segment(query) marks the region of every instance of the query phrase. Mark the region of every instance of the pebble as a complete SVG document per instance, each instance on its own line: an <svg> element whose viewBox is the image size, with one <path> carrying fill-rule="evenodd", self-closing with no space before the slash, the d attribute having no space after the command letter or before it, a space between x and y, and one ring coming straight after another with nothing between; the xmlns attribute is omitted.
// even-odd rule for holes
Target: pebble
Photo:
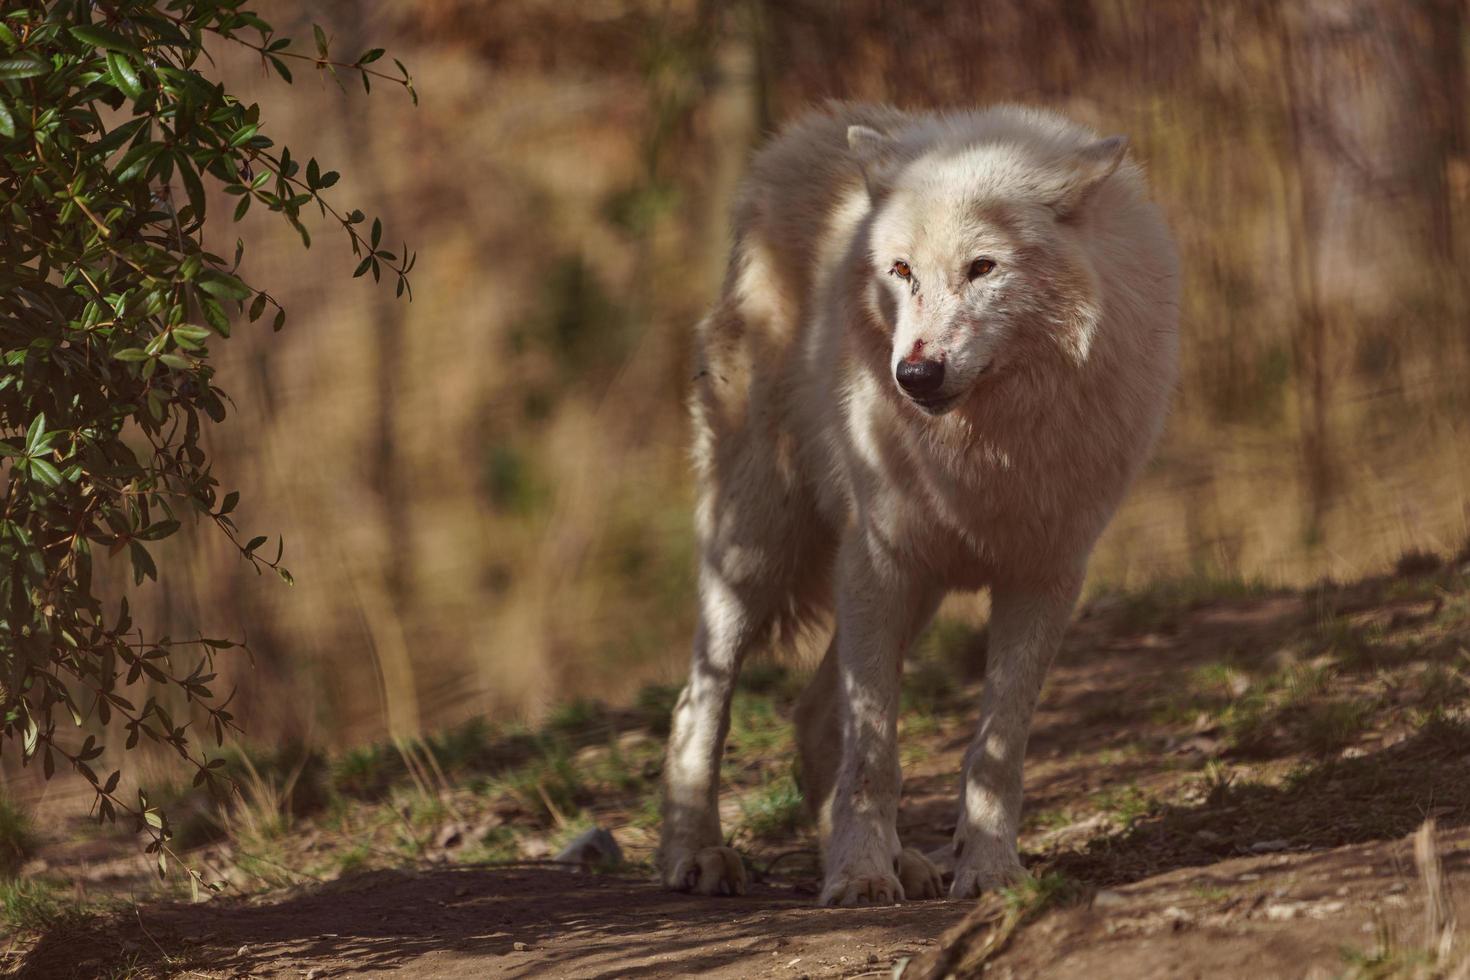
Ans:
<svg viewBox="0 0 1470 980"><path fill-rule="evenodd" d="M616 865L622 863L623 857L621 849L610 831L599 827L594 827L581 834L567 845L556 857L558 861L575 863L583 866Z"/></svg>
<svg viewBox="0 0 1470 980"><path fill-rule="evenodd" d="M1285 850L1289 845L1289 841L1278 839L1274 840L1260 841L1252 844L1249 849L1255 853L1267 853Z"/></svg>

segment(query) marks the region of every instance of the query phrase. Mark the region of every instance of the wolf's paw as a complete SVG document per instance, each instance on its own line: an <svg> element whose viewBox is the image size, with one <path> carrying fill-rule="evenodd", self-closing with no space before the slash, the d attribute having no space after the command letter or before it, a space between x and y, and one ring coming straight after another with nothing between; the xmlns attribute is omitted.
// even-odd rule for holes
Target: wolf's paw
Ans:
<svg viewBox="0 0 1470 980"><path fill-rule="evenodd" d="M698 849L674 860L665 868L664 883L670 889L708 896L721 895L729 896L747 894L748 879L742 860L734 849L722 845Z"/></svg>
<svg viewBox="0 0 1470 980"><path fill-rule="evenodd" d="M1012 885L1030 876L1019 863L1013 862L989 867L977 863L973 864L961 861L955 870L955 875L948 894L951 899L970 899L979 897L984 893Z"/></svg>
<svg viewBox="0 0 1470 980"><path fill-rule="evenodd" d="M943 896L944 892L941 869L915 848L905 848L900 854L897 860L897 870L904 897L909 901L939 898Z"/></svg>
<svg viewBox="0 0 1470 980"><path fill-rule="evenodd" d="M891 905L902 901L906 895L898 877L891 874L876 873L865 875L848 875L838 874L827 877L819 903L826 906Z"/></svg>

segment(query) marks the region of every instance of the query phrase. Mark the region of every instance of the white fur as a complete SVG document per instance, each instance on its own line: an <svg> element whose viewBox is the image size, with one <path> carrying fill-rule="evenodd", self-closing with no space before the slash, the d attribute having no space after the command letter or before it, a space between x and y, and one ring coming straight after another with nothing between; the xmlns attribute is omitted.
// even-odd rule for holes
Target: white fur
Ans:
<svg viewBox="0 0 1470 980"><path fill-rule="evenodd" d="M707 894L744 892L744 870L721 836L717 805L719 767L735 678L745 654L779 634L835 611L835 639L796 711L803 789L822 827L826 904L879 902L938 895L936 868L900 843L894 826L901 779L896 737L902 655L950 590L991 589L993 615L981 719L961 774L952 896L971 897L1020 873L1016 850L1025 746L1036 699L1075 602L1091 548L1159 435L1176 373L1178 279L1175 249L1121 138L1106 139L1051 113L1012 107L943 114L909 114L885 107L835 104L792 125L757 157L734 210L735 242L723 297L700 326L694 410L699 495L701 617L690 678L676 709L667 760L660 867L668 885ZM924 409L899 390L893 371L918 352L945 365L938 402ZM968 277L977 257L995 262L988 275ZM907 281L892 273L898 259L912 272Z"/></svg>

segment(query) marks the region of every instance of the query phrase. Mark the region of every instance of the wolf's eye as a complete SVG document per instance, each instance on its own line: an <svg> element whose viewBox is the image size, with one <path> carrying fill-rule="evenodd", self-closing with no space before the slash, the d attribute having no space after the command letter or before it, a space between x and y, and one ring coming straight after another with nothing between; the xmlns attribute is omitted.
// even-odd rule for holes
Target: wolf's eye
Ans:
<svg viewBox="0 0 1470 980"><path fill-rule="evenodd" d="M892 266L890 273L904 280L910 280L912 271L908 263L898 259Z"/></svg>
<svg viewBox="0 0 1470 980"><path fill-rule="evenodd" d="M970 265L968 275L971 280L988 275L996 268L996 263L989 259L981 258L973 261Z"/></svg>

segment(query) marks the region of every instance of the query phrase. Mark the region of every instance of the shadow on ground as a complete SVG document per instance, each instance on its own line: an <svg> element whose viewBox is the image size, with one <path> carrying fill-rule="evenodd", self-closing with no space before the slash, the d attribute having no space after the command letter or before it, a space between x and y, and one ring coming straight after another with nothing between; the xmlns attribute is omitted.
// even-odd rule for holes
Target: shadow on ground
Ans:
<svg viewBox="0 0 1470 980"><path fill-rule="evenodd" d="M814 908L809 895L762 885L742 899L705 899L669 893L648 881L545 869L444 869L415 873L384 871L359 874L272 903L255 905L227 901L141 910L136 927L129 916L83 929L53 931L30 953L21 977L94 977L103 964L115 964L128 951L136 968L161 972L196 970L211 976L299 976L314 968L324 976L547 977L755 976L813 949L833 960L850 956L854 966L916 952L915 939L936 936L967 910L967 903L930 903L895 908L834 910Z"/></svg>

